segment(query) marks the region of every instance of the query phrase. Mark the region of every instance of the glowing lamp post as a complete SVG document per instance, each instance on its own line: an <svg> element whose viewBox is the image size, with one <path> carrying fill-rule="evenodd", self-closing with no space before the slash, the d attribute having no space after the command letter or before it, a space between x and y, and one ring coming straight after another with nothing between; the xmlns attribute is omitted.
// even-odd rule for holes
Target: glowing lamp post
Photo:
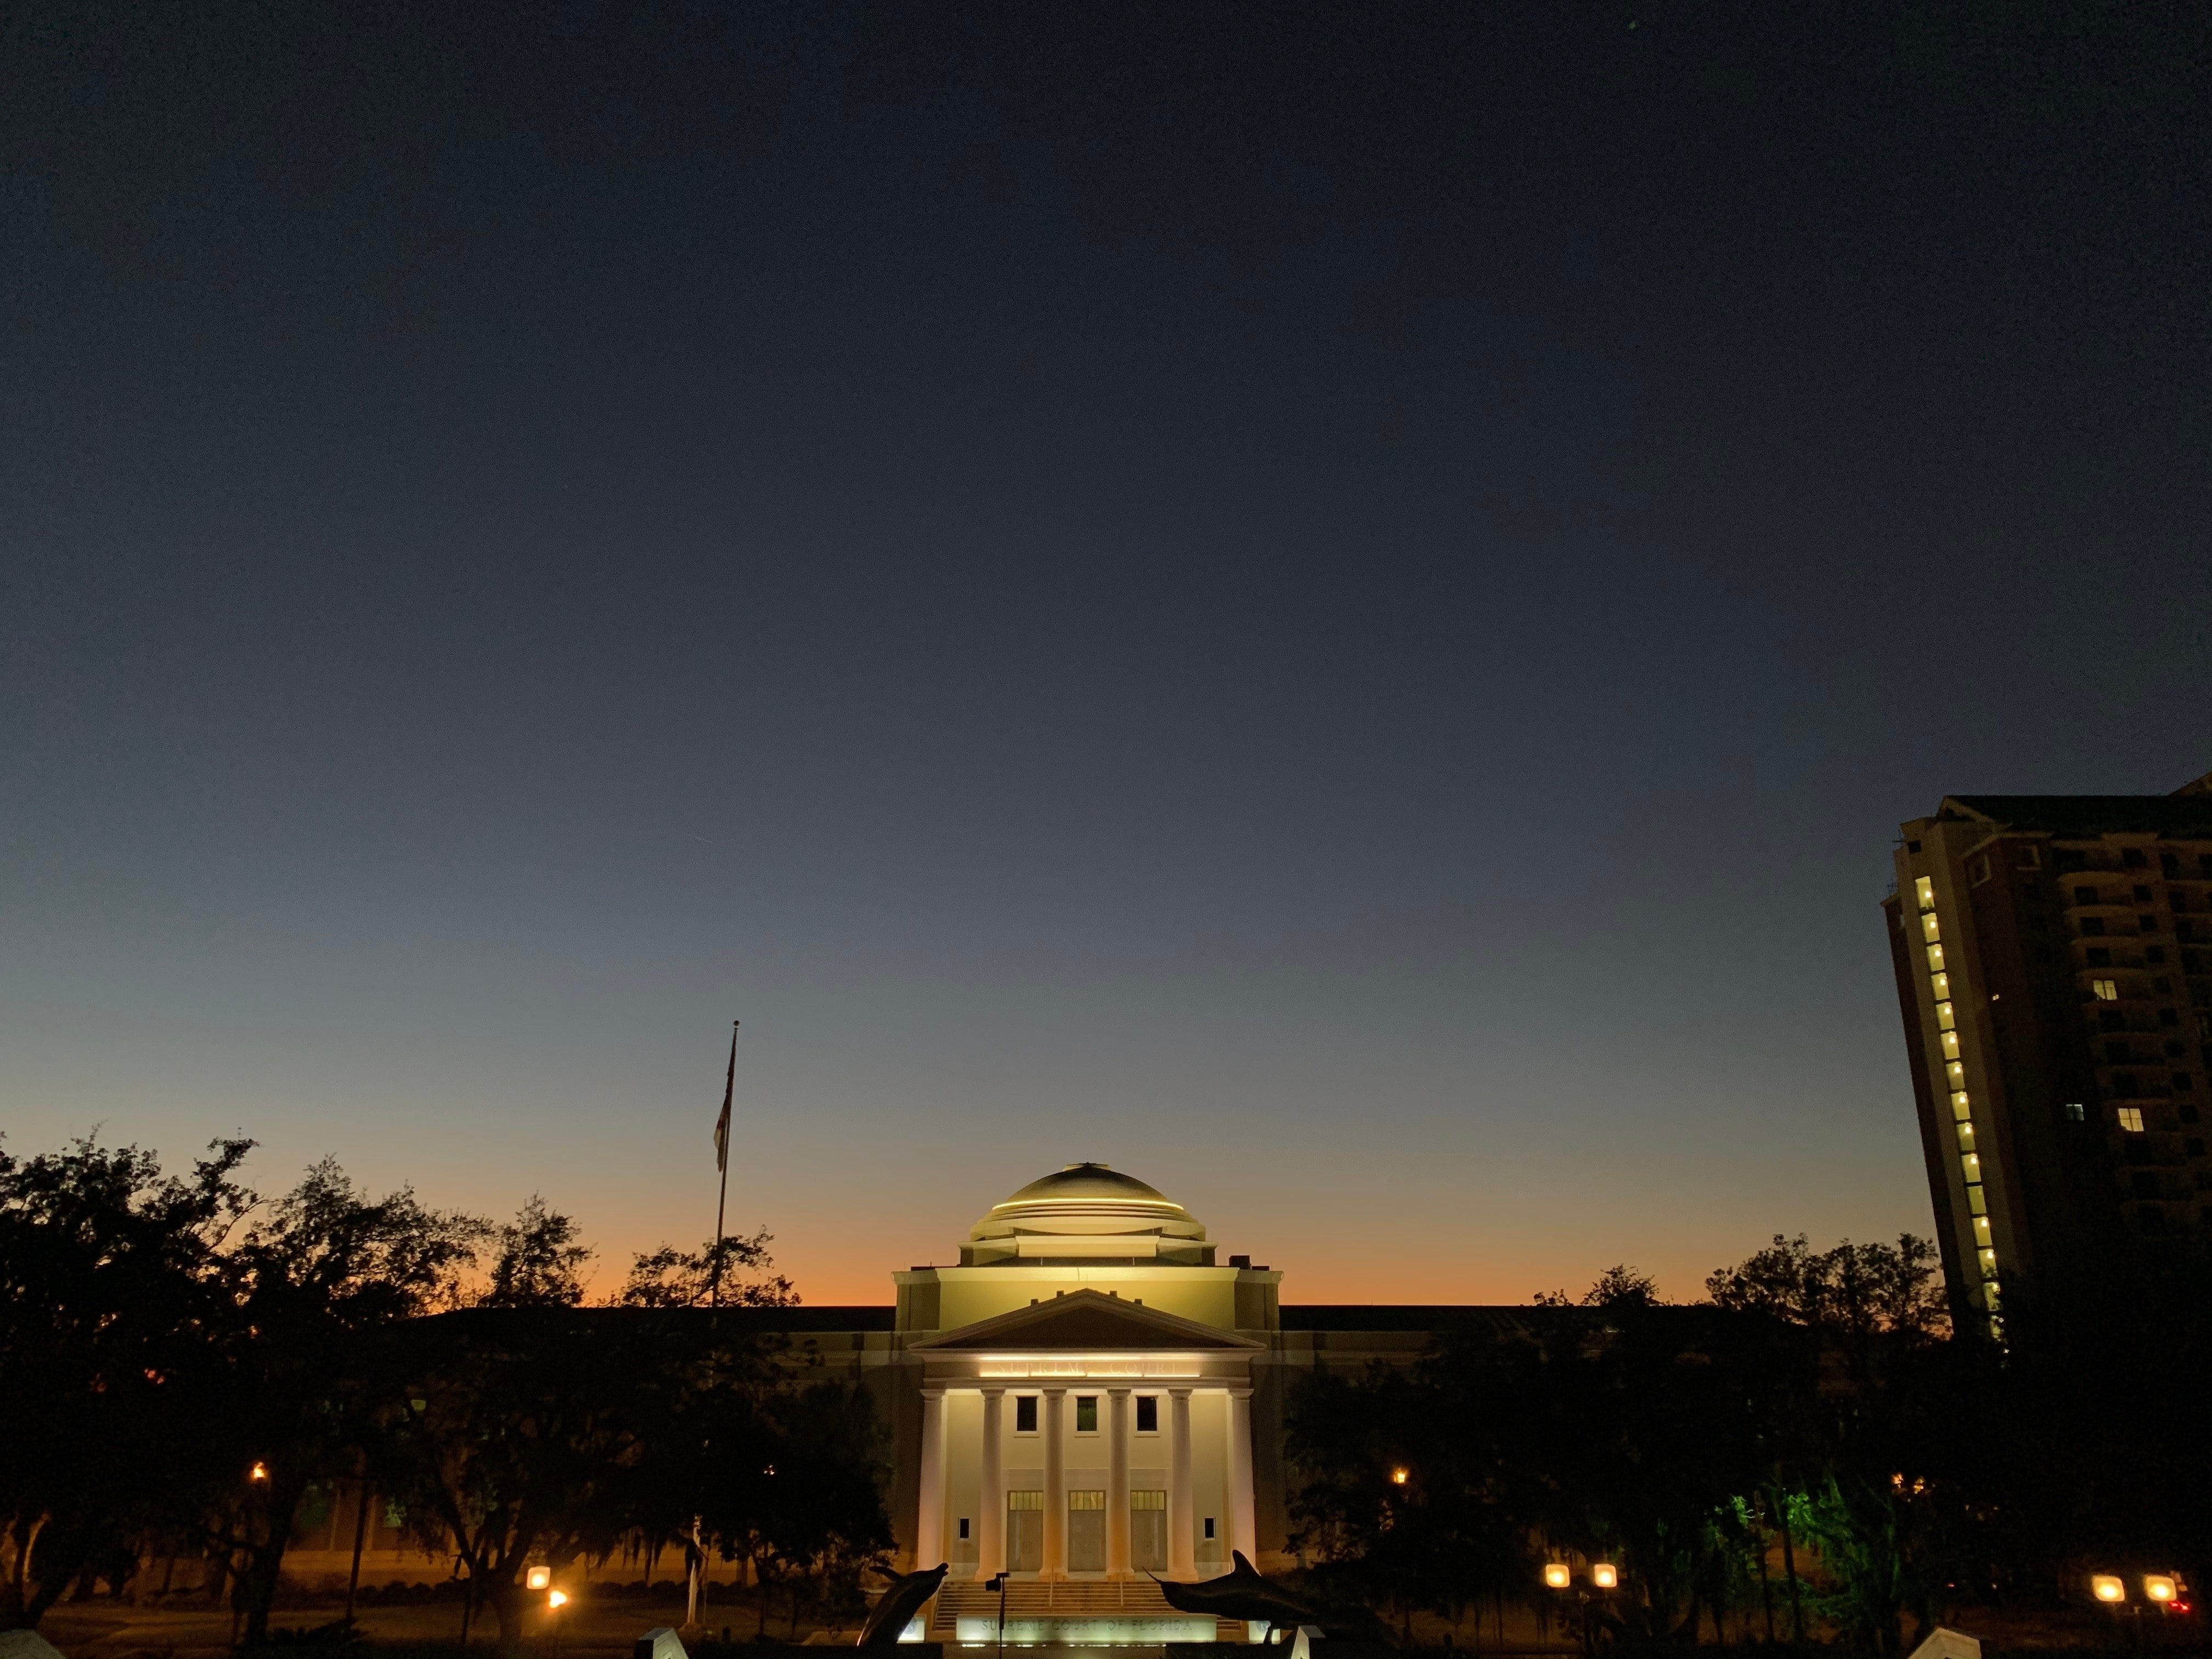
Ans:
<svg viewBox="0 0 2212 1659"><path fill-rule="evenodd" d="M2097 1574L2091 1577L2090 1586L2093 1595L2099 1602L2110 1605L2122 1603L2127 1599L2124 1580L2115 1574Z"/></svg>
<svg viewBox="0 0 2212 1659"><path fill-rule="evenodd" d="M1590 1566L1590 1578L1593 1585L1601 1590L1610 1590L1617 1588L1619 1581L1617 1566L1610 1562L1597 1562Z"/></svg>
<svg viewBox="0 0 2212 1659"><path fill-rule="evenodd" d="M1545 1565L1543 1571L1543 1580L1547 1588L1561 1590L1570 1588L1572 1579L1571 1568L1565 1562L1552 1562Z"/></svg>
<svg viewBox="0 0 2212 1659"><path fill-rule="evenodd" d="M547 1598L547 1604L550 1610L557 1611L567 1604L569 1599L565 1592L556 1589L550 1592Z"/></svg>
<svg viewBox="0 0 2212 1659"><path fill-rule="evenodd" d="M2174 1578L2166 1575L2146 1575L2142 1582L2145 1599L2151 1603L2162 1605L2174 1602L2178 1596L2178 1586Z"/></svg>
<svg viewBox="0 0 2212 1659"><path fill-rule="evenodd" d="M1394 1467L1389 1473L1392 1484L1403 1486L1408 1483L1410 1477L1410 1469L1406 1466L1399 1465Z"/></svg>
<svg viewBox="0 0 2212 1659"><path fill-rule="evenodd" d="M527 1567L526 1576L526 1588L532 1591L545 1590L550 1586L550 1568L545 1565L535 1565Z"/></svg>

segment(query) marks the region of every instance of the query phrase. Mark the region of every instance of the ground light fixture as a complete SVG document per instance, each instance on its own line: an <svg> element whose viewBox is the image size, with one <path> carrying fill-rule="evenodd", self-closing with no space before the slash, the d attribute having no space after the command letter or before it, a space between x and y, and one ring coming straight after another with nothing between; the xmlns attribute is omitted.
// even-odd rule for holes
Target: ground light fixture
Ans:
<svg viewBox="0 0 2212 1659"><path fill-rule="evenodd" d="M1556 1589L1563 1589L1571 1586L1572 1576L1571 1567L1564 1562L1550 1562L1543 1567L1543 1579L1547 1587Z"/></svg>
<svg viewBox="0 0 2212 1659"><path fill-rule="evenodd" d="M550 1592L547 1598L547 1604L550 1609L556 1610L564 1606L569 1599L566 1593L556 1589Z"/></svg>
<svg viewBox="0 0 2212 1659"><path fill-rule="evenodd" d="M2114 1604L2124 1601L2126 1595L2124 1583L2118 1576L2111 1574L2097 1574L2092 1576L2090 1582L2091 1591L2095 1599L2102 1603Z"/></svg>
<svg viewBox="0 0 2212 1659"><path fill-rule="evenodd" d="M1410 1476L1410 1471L1407 1466L1398 1465L1391 1468L1390 1478L1394 1485L1403 1486L1408 1483Z"/></svg>
<svg viewBox="0 0 2212 1659"><path fill-rule="evenodd" d="M265 1482L270 1479L265 1462L257 1461L252 1466L248 1474L249 1480L254 1482Z"/></svg>
<svg viewBox="0 0 2212 1659"><path fill-rule="evenodd" d="M544 1565L533 1565L526 1569L526 1588L532 1591L547 1589L550 1583L550 1567Z"/></svg>
<svg viewBox="0 0 2212 1659"><path fill-rule="evenodd" d="M2166 1575L2146 1575L2142 1580L2143 1594L2148 1601L2159 1604L2171 1603L2177 1600L2178 1588L2175 1579Z"/></svg>
<svg viewBox="0 0 2212 1659"><path fill-rule="evenodd" d="M1611 1589L1617 1587L1619 1581L1618 1569L1613 1564L1607 1562L1593 1563L1589 1570L1592 1584L1600 1589Z"/></svg>

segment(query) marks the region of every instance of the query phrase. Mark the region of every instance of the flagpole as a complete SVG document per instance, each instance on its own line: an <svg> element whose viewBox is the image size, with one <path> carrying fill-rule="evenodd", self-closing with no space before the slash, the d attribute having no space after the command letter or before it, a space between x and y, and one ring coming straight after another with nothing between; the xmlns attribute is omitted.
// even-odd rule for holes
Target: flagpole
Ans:
<svg viewBox="0 0 2212 1659"><path fill-rule="evenodd" d="M729 1137L733 1091L736 1039L740 1021L733 1020L732 1042L728 1068L726 1077L726 1095L717 1127L717 1145L720 1182L715 1235L710 1271L710 1306L718 1308L726 1201Z"/></svg>

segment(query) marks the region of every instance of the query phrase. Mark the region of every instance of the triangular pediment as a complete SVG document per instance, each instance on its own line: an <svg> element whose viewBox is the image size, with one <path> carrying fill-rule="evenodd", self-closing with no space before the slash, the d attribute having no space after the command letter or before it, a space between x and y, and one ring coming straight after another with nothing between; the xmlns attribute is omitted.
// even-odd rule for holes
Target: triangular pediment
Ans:
<svg viewBox="0 0 2212 1659"><path fill-rule="evenodd" d="M1150 1350L1243 1352L1261 1349L1266 1345L1227 1331L1087 1288L1059 1295L1009 1313L917 1340L910 1347L937 1350L1078 1349L1093 1351Z"/></svg>

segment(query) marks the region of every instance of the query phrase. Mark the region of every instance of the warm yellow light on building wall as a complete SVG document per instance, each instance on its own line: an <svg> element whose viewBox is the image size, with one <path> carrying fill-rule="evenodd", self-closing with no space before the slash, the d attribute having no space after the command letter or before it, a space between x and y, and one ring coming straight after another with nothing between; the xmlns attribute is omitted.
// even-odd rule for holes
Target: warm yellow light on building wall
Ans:
<svg viewBox="0 0 2212 1659"><path fill-rule="evenodd" d="M1940 927L1936 916L1931 912L1922 915L1923 940L1932 944L1940 939Z"/></svg>
<svg viewBox="0 0 2212 1659"><path fill-rule="evenodd" d="M2125 1601L2125 1590L2124 1582L2116 1575L2100 1574L2091 1577L2092 1595L2100 1602L2115 1603Z"/></svg>
<svg viewBox="0 0 2212 1659"><path fill-rule="evenodd" d="M1571 1582L1571 1570L1565 1563L1553 1562L1546 1565L1543 1570L1544 1582L1547 1587L1554 1589L1565 1589L1569 1587Z"/></svg>
<svg viewBox="0 0 2212 1659"><path fill-rule="evenodd" d="M1917 879L1915 884L1918 907L1923 911L1931 910L1935 904L1932 878L1923 877Z"/></svg>

